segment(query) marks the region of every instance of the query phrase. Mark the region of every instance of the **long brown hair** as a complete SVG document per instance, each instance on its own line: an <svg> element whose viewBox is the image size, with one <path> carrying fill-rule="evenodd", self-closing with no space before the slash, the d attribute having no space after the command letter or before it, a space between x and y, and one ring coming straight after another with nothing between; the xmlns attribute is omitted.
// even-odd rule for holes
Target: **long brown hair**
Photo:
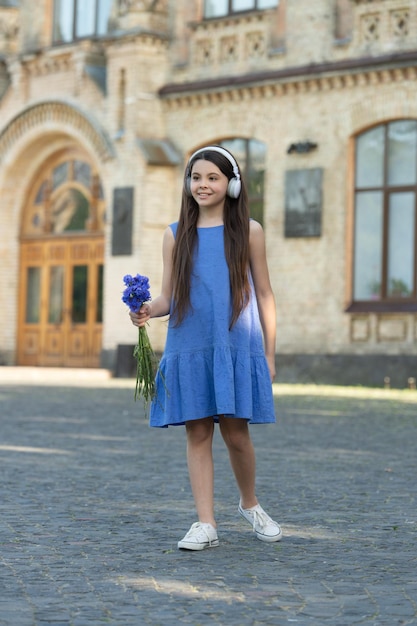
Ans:
<svg viewBox="0 0 417 626"><path fill-rule="evenodd" d="M249 272L249 216L248 197L245 185L242 179L242 186L240 194L237 200L226 195L224 207L224 239L225 255L229 270L232 299L232 308L230 324L230 329L234 324L242 311L248 303L250 295ZM173 262L172 275L174 308L171 314L177 326L181 323L190 307L190 289L193 260L193 254L198 242L197 229L197 224L199 216L199 208L197 203L184 189L182 197L181 207L173 254ZM189 176L196 161L201 159L210 161L216 165L229 180L234 177L232 165L226 157L215 151L207 149L198 152L187 165L185 176Z"/></svg>

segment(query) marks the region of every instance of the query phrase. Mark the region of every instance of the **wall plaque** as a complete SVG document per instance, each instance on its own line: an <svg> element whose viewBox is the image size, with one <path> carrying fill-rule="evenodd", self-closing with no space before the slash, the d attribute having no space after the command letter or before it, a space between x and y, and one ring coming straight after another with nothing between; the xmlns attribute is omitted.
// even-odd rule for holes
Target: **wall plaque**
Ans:
<svg viewBox="0 0 417 626"><path fill-rule="evenodd" d="M113 192L113 217L112 240L112 256L125 255L132 255L132 238L133 216L133 211L134 187L126 187L124 188L115 188Z"/></svg>
<svg viewBox="0 0 417 626"><path fill-rule="evenodd" d="M291 170L287 170L285 180L285 237L319 237L321 233L322 189L323 168L311 168L313 169Z"/></svg>

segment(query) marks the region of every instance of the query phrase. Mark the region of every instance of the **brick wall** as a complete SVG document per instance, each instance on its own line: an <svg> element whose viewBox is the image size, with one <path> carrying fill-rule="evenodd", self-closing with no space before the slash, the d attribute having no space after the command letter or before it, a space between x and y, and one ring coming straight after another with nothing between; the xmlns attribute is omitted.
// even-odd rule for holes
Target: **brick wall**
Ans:
<svg viewBox="0 0 417 626"><path fill-rule="evenodd" d="M134 343L136 330L128 323L126 308L120 301L123 274L140 272L149 275L154 296L160 288L162 235L166 226L178 217L182 185L182 167L150 165L138 146L138 139L169 138L184 158L197 147L229 137L255 138L267 145L265 204L265 228L272 283L277 301L277 352L281 355L415 355L417 351L417 317L411 313L388 317L366 314L353 316L344 312L350 298L352 148L354 135L371 125L400 117L417 117L416 61L396 65L389 64L321 72L314 68L319 64L413 50L417 42L417 4L396 0L347 3L342 0L281 0L278 10L201 23L202 4L183 1L172 3L165 24L174 38L137 33L53 49L47 41L51 20L48 1L42 1L32 15L32 3L22 2L20 44L23 51L37 45L40 53L12 63L12 85L0 102L1 132L19 113L38 102L56 98L77 107L97 123L112 145L113 157L103 157L87 132L69 123L30 125L24 133L16 136L0 159L0 206L2 229L0 239L0 294L6 318L0 329L0 352L13 362L17 323L17 283L19 227L25 191L38 166L52 151L75 142L88 152L101 178L107 203L106 259L103 351L111 356L118 344ZM311 238L284 238L285 173L289 169L323 168L322 236ZM111 257L112 199L115 187L134 187L133 256ZM159 97L158 90L165 85L229 77L219 88L195 88ZM107 93L84 70L90 54L104 58L107 69ZM295 69L304 66L304 70L261 81L231 86L232 80L249 74ZM163 349L166 322L154 320L150 330L156 349ZM287 154L289 144L307 140L317 143L317 149L307 154ZM145 18L138 13L126 21Z"/></svg>

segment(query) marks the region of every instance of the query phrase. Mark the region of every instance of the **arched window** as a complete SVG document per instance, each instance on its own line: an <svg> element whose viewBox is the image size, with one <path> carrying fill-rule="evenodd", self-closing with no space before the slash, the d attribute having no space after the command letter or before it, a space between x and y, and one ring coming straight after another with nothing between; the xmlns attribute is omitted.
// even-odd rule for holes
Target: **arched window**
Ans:
<svg viewBox="0 0 417 626"><path fill-rule="evenodd" d="M263 224L264 202L264 182L266 155L266 144L260 141L253 139L235 138L221 141L218 143L231 152L235 157L239 164L248 191L250 211L251 217Z"/></svg>
<svg viewBox="0 0 417 626"><path fill-rule="evenodd" d="M98 176L93 174L90 163L78 158L60 160L44 170L40 179L36 184L31 194L32 199L28 204L23 218L22 231L22 236L36 236L44 234L63 235L73 232L88 234L95 231L104 232L105 208L102 188Z"/></svg>
<svg viewBox="0 0 417 626"><path fill-rule="evenodd" d="M363 309L384 310L417 310L417 273L416 269L417 249L417 120L402 119L374 127L359 135L356 140L355 161L355 191L353 267L353 305L362 304Z"/></svg>

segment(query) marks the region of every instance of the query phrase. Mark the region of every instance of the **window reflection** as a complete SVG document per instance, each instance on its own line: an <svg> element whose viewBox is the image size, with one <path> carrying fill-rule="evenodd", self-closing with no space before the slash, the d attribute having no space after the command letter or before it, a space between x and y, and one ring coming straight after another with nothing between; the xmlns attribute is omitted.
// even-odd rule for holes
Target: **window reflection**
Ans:
<svg viewBox="0 0 417 626"><path fill-rule="evenodd" d="M63 320L63 310L64 288L64 266L54 266L50 268L49 293L49 303L48 322L51 324L60 324Z"/></svg>
<svg viewBox="0 0 417 626"><path fill-rule="evenodd" d="M228 4L229 4L228 0L206 0L205 5L205 17L208 18L217 17L227 15L228 11Z"/></svg>
<svg viewBox="0 0 417 626"><path fill-rule="evenodd" d="M40 304L41 282L41 267L28 267L27 272L26 306L25 322L31 324L35 324L40 322Z"/></svg>
<svg viewBox="0 0 417 626"><path fill-rule="evenodd" d="M104 268L103 264L97 267L97 284L96 315L96 323L102 323L103 319L103 288Z"/></svg>
<svg viewBox="0 0 417 626"><path fill-rule="evenodd" d="M54 42L70 42L73 38L73 28L74 6L74 0L55 0L54 5L53 38Z"/></svg>
<svg viewBox="0 0 417 626"><path fill-rule="evenodd" d="M388 128L388 183L391 185L408 185L416 183L417 167L416 168L417 146L417 121L405 120L391 123Z"/></svg>
<svg viewBox="0 0 417 626"><path fill-rule="evenodd" d="M100 0L98 4L97 27L97 35L106 35L109 31L109 21L113 0Z"/></svg>
<svg viewBox="0 0 417 626"><path fill-rule="evenodd" d="M413 267L415 266L414 249L415 217L415 193L393 193L390 195L389 210L389 229L388 252L388 296L393 297L408 297L412 296L413 288Z"/></svg>
<svg viewBox="0 0 417 626"><path fill-rule="evenodd" d="M43 181L40 186L37 193L34 203L37 204L41 204L44 202L45 198L45 194L47 185L46 181Z"/></svg>
<svg viewBox="0 0 417 626"><path fill-rule="evenodd" d="M263 198L264 190L264 181L266 152L266 145L262 142L254 140L250 140L249 145L248 173L249 193L252 198L253 197Z"/></svg>
<svg viewBox="0 0 417 626"><path fill-rule="evenodd" d="M354 299L359 300L379 300L381 295L382 241L382 227L383 223L382 202L382 192L362 192L357 195L355 221L355 247L354 268L355 272L354 291Z"/></svg>
<svg viewBox="0 0 417 626"><path fill-rule="evenodd" d="M361 135L358 139L356 145L356 185L358 188L369 187L376 187L383 185L384 161L385 127L377 127Z"/></svg>
<svg viewBox="0 0 417 626"><path fill-rule="evenodd" d="M70 188L66 188L54 198L51 203L51 215L52 229L55 234L72 231L81 231L86 230L87 222L89 215L89 202L85 195L77 189Z"/></svg>
<svg viewBox="0 0 417 626"><path fill-rule="evenodd" d="M82 2L78 2L76 10L76 37L78 38L85 37L95 32L95 8L96 0L83 0Z"/></svg>
<svg viewBox="0 0 417 626"><path fill-rule="evenodd" d="M254 8L256 3L252 0L232 0L232 11L242 11L249 10Z"/></svg>
<svg viewBox="0 0 417 626"><path fill-rule="evenodd" d="M85 186L87 188L91 188L91 166L87 163L82 161L76 160L73 164L74 180Z"/></svg>
<svg viewBox="0 0 417 626"><path fill-rule="evenodd" d="M87 284L88 266L83 265L73 267L73 278L72 301L72 323L85 323L87 316Z"/></svg>
<svg viewBox="0 0 417 626"><path fill-rule="evenodd" d="M53 170L52 177L52 188L55 189L68 179L69 166L68 162L64 162L59 165Z"/></svg>

